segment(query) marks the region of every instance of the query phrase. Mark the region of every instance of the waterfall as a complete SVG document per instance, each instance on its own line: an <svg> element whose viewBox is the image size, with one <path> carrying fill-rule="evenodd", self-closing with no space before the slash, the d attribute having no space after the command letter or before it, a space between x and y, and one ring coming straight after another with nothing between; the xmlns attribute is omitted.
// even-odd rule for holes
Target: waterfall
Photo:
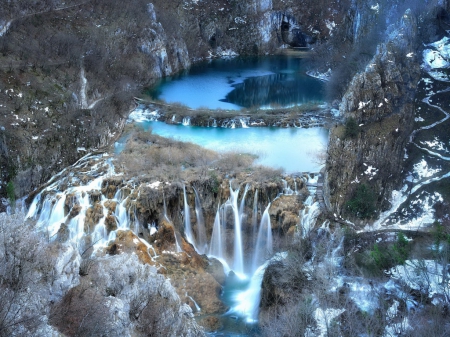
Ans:
<svg viewBox="0 0 450 337"><path fill-rule="evenodd" d="M174 234L176 246L176 252L179 253L183 251L179 243L180 241L181 243L181 236L175 229L172 223L172 226L174 230Z"/></svg>
<svg viewBox="0 0 450 337"><path fill-rule="evenodd" d="M253 204L252 219L252 247L255 247L256 243L257 228L257 224L258 206L258 190L255 191L255 192Z"/></svg>
<svg viewBox="0 0 450 337"><path fill-rule="evenodd" d="M193 302L196 309L196 312L200 312L201 310L201 309L195 300L190 296L186 294L187 297Z"/></svg>
<svg viewBox="0 0 450 337"><path fill-rule="evenodd" d="M51 239L54 235L56 235L61 225L61 223L65 223L67 217L64 214L64 207L66 198L65 194L60 193L56 196L59 197L58 201L55 203L51 211L50 217L46 223L48 233Z"/></svg>
<svg viewBox="0 0 450 337"><path fill-rule="evenodd" d="M252 270L255 272L265 259L271 256L273 252L272 232L269 211L270 203L265 210L262 216L257 238L256 243L253 260L253 266Z"/></svg>
<svg viewBox="0 0 450 337"><path fill-rule="evenodd" d="M166 220L170 222L168 218L167 212L167 208L165 199L164 190L163 191L163 216Z"/></svg>
<svg viewBox="0 0 450 337"><path fill-rule="evenodd" d="M238 312L242 314L246 317L246 322L253 323L257 321L260 301L261 285L265 270L271 261L280 261L286 258L287 253L283 253L279 253L274 256L256 269L256 270L252 276L249 284L246 290L241 292L237 293L235 300L238 304L231 309L232 312Z"/></svg>
<svg viewBox="0 0 450 337"><path fill-rule="evenodd" d="M313 202L313 197L309 195L305 202L305 208L300 211L300 225L302 233L302 238L306 238L309 234L313 227L316 219L320 212L320 206L318 202Z"/></svg>
<svg viewBox="0 0 450 337"><path fill-rule="evenodd" d="M242 196L241 202L239 208L239 214L241 225L244 223L243 219L244 221L245 212L244 214L245 202L246 196L250 185L247 183L245 187L243 197Z"/></svg>
<svg viewBox="0 0 450 337"><path fill-rule="evenodd" d="M213 256L217 258L224 259L222 231L220 217L221 217L220 212L220 208L218 207L215 218L214 223L211 239L209 250L209 255Z"/></svg>
<svg viewBox="0 0 450 337"><path fill-rule="evenodd" d="M287 195L291 195L296 194L290 187L289 185L288 187L287 181L284 179L282 179L283 187L283 194Z"/></svg>
<svg viewBox="0 0 450 337"><path fill-rule="evenodd" d="M190 126L190 119L192 118L188 117L184 117L182 121L182 125L186 126Z"/></svg>
<svg viewBox="0 0 450 337"><path fill-rule="evenodd" d="M239 118L242 128L249 128L247 124L247 120L244 118Z"/></svg>
<svg viewBox="0 0 450 337"><path fill-rule="evenodd" d="M183 184L184 202L184 219L185 231L185 235L189 243L191 243L197 251L195 240L195 238L192 230L190 218L190 211L187 199L186 189L184 185Z"/></svg>
<svg viewBox="0 0 450 337"><path fill-rule="evenodd" d="M164 190L163 191L163 216L166 221L173 227L176 247L176 252L178 253L183 251L179 243L180 242L182 241L180 234L175 230L175 228L172 223L168 216L167 211L166 203L165 199ZM187 205L186 196L185 187L183 186L184 191L185 207L185 213L186 211L186 206L187 206L189 219L189 229L190 227L190 215L189 208ZM156 228L155 228L152 223L151 232L154 227L154 232L156 232ZM192 229L191 232L192 234Z"/></svg>
<svg viewBox="0 0 450 337"><path fill-rule="evenodd" d="M115 211L115 216L118 223L118 228L123 229L128 229L129 225L127 211L125 206L127 199L125 199L122 201L117 203Z"/></svg>
<svg viewBox="0 0 450 337"><path fill-rule="evenodd" d="M233 190L230 182L230 199L233 211L234 217L234 231L235 235L234 242L234 258L233 267L235 272L242 274L244 273L243 262L242 234L241 228L241 224L239 214L238 203L239 187L235 190Z"/></svg>
<svg viewBox="0 0 450 337"><path fill-rule="evenodd" d="M38 194L33 200L32 204L30 206L29 210L28 210L26 218L34 218L38 210L38 206L40 202L41 198L41 194Z"/></svg>
<svg viewBox="0 0 450 337"><path fill-rule="evenodd" d="M197 221L197 240L198 254L202 254L206 253L207 249L207 241L205 225L204 220L200 198L195 188L193 188L195 195L195 209Z"/></svg>

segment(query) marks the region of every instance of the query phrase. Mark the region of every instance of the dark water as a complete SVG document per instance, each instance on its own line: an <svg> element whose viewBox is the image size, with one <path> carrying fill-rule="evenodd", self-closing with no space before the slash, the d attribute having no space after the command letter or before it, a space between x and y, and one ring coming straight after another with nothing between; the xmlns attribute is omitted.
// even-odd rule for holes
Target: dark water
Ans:
<svg viewBox="0 0 450 337"><path fill-rule="evenodd" d="M149 93L155 99L161 99L171 103L179 102L191 108L206 107L212 109L236 109L254 107L283 107L312 102L321 102L323 98L322 92L323 86L319 80L310 77L305 74L304 59L278 54L277 56L250 57L238 57L231 59L218 59L194 65L191 69L175 76L162 79Z"/></svg>

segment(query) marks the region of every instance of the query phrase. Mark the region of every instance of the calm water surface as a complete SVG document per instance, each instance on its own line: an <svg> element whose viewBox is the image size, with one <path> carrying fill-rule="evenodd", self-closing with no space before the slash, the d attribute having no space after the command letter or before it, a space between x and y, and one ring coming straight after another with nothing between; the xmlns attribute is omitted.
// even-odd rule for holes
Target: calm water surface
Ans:
<svg viewBox="0 0 450 337"><path fill-rule="evenodd" d="M235 129L223 128L211 128L177 125L171 125L160 122L145 122L141 124L147 129L151 128L153 133L166 137L171 137L177 140L191 142L216 151L235 151L254 154L258 156L257 163L263 165L278 168L283 168L287 173L302 172L316 172L320 170L320 165L317 161L317 153L325 150L328 140L328 130L323 128L310 128L306 129L294 128L274 128L270 127L256 128L239 128Z"/></svg>
<svg viewBox="0 0 450 337"><path fill-rule="evenodd" d="M322 94L323 84L318 80L305 75L304 60L292 56L279 55L275 56L251 57L239 57L231 59L219 59L197 64L181 74L163 79L149 92L154 99L161 99L170 103L179 102L191 108L206 107L212 109L236 109L253 107L286 106L311 102L320 102L323 98Z"/></svg>

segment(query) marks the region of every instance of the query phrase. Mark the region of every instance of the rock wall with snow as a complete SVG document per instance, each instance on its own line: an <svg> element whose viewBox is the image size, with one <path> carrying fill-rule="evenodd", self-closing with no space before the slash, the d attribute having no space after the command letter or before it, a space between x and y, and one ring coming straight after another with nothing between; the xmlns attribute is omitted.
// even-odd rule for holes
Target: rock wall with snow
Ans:
<svg viewBox="0 0 450 337"><path fill-rule="evenodd" d="M366 67L365 71L356 75L353 79L340 105L340 114L345 121L352 119L357 122L355 137L346 135L345 126L337 126L331 129L325 180L325 201L329 209L339 215L345 213L347 202L352 199L358 186L362 183L366 183L375 195L377 206L385 206L392 190L396 185L402 166L404 148L412 129L414 114L414 97L420 71L417 59L417 24L415 17L410 11L406 11L399 24L392 28L386 41L378 46L376 54Z"/></svg>

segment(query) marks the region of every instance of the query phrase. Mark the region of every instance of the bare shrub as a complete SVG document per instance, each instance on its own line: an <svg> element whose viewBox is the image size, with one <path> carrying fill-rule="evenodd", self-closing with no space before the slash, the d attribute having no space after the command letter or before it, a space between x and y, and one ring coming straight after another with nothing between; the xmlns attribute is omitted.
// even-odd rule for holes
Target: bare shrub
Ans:
<svg viewBox="0 0 450 337"><path fill-rule="evenodd" d="M44 240L24 223L24 214L20 213L9 215L0 212L0 336L35 336L39 328L44 325L44 317L46 313L46 299L41 298L39 291L40 282L52 281L51 275L53 260L46 250Z"/></svg>
<svg viewBox="0 0 450 337"><path fill-rule="evenodd" d="M82 283L78 286L69 290L62 300L51 308L51 313L50 320L52 324L58 328L58 330L68 336L120 336L122 331L118 331L117 326L112 323L114 319L113 314L109 308L102 293L95 287L92 284L89 279L84 279Z"/></svg>
<svg viewBox="0 0 450 337"><path fill-rule="evenodd" d="M202 176L206 176L208 170L218 155L212 151L191 143L180 142L173 139L165 138L155 135L150 132L141 131L137 131L132 133L123 152L119 156L118 160L126 173L135 176L144 174L152 179L173 180L178 180L185 174L182 172L188 169L194 170Z"/></svg>
<svg viewBox="0 0 450 337"><path fill-rule="evenodd" d="M136 329L142 336L155 337L159 337L168 336L177 331L173 331L177 321L181 319L178 315L171 314L178 311L178 309L175 302L172 302L162 296L159 291L154 292L152 291L143 294L139 294L132 299L130 303L130 320L135 323Z"/></svg>
<svg viewBox="0 0 450 337"><path fill-rule="evenodd" d="M236 173L240 172L245 169L248 169L252 164L255 158L253 155L248 154L244 153L240 153L236 151L228 152L221 155L220 159L216 162L216 166L222 171L230 173Z"/></svg>
<svg viewBox="0 0 450 337"><path fill-rule="evenodd" d="M315 321L313 315L315 308L315 306L310 298L309 300L296 302L292 302L285 306L282 313L278 313L274 312L270 314L268 319L264 321L261 328L262 330L262 336L304 336L308 328L312 328L315 324Z"/></svg>

